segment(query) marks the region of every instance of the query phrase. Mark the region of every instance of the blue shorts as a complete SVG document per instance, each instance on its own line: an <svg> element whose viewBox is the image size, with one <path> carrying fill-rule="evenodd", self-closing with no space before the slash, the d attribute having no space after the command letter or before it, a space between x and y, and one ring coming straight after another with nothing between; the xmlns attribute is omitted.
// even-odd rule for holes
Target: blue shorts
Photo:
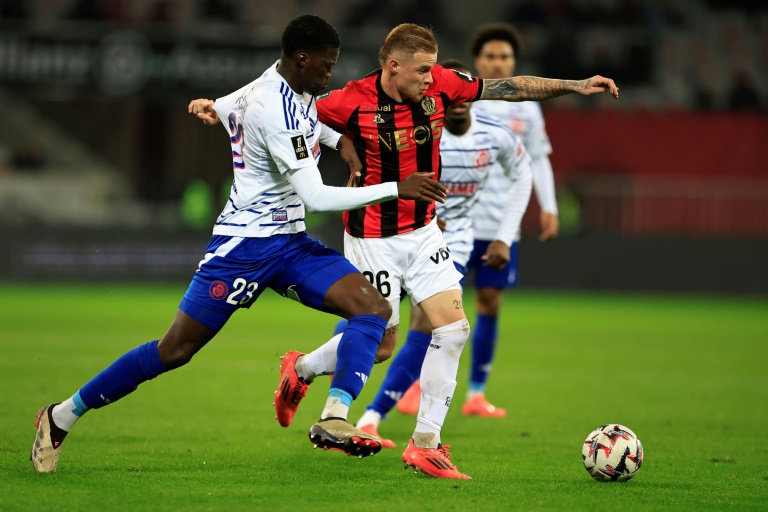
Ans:
<svg viewBox="0 0 768 512"><path fill-rule="evenodd" d="M474 267L475 273L475 288L499 288L514 287L518 285L518 242L514 242L510 249L510 262L502 270L495 270L485 266L481 258L485 253L491 241L478 240L474 240L474 246L467 265L468 268Z"/></svg>
<svg viewBox="0 0 768 512"><path fill-rule="evenodd" d="M323 300L328 289L343 276L359 271L340 254L303 233L276 235L266 238L246 238L216 235L212 237L199 268L181 302L179 308L196 321L214 330L220 330L236 309L249 308L266 288L271 288L284 296L290 297L314 309L323 310Z"/></svg>

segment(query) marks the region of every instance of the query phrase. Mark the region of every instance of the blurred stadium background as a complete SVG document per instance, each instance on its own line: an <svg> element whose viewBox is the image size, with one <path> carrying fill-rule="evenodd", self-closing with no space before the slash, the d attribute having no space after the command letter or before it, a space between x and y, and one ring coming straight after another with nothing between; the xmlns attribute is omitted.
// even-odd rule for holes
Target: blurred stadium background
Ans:
<svg viewBox="0 0 768 512"><path fill-rule="evenodd" d="M331 87L337 87L377 67L377 48L391 26L406 21L433 26L440 45L440 58L458 58L472 64L466 42L477 24L505 20L519 27L524 42L516 73L580 80L597 73L614 78L621 88L621 99L564 97L544 104L560 204L562 231L559 240L542 245L536 241L538 213L534 196L525 221L520 258L524 287L752 294L768 295L768 168L764 155L768 141L768 3L758 0L475 0L471 1L285 0L0 0L0 97L3 116L0 133L0 280L187 281L197 264L232 181L229 144L220 128L205 128L185 112L189 100L199 97L218 98L255 78L279 56L279 34L291 18L308 11L322 16L335 25L342 36L342 52ZM341 249L341 223L338 215L310 215L310 231L328 244ZM343 184L346 172L334 151L326 150L321 164L327 182Z"/></svg>

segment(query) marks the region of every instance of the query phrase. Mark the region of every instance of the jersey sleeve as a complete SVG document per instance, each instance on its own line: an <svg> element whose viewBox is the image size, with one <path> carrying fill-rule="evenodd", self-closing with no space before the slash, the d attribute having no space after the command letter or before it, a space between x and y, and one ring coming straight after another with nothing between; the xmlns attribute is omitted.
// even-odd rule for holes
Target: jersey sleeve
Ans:
<svg viewBox="0 0 768 512"><path fill-rule="evenodd" d="M477 101L481 97L484 86L484 80L461 72L450 69L446 69L439 65L435 65L432 69L433 79L440 84L440 91L446 94L452 104Z"/></svg>
<svg viewBox="0 0 768 512"><path fill-rule="evenodd" d="M525 146L530 155L534 159L552 154L552 147L548 135L546 131L544 119L540 105L535 102L531 102L530 115L530 126L527 131L525 139Z"/></svg>
<svg viewBox="0 0 768 512"><path fill-rule="evenodd" d="M349 108L346 103L345 98L349 85L344 88L335 90L328 93L320 95L316 97L316 106L318 113L318 117L321 122L336 129L344 130L349 116Z"/></svg>
<svg viewBox="0 0 768 512"><path fill-rule="evenodd" d="M258 115L251 110L245 120L246 130L261 132L266 148L281 174L285 174L290 171L316 165L315 160L307 143L304 133L300 130L290 128L291 124L285 120L282 109L282 103L270 105L266 108L262 115Z"/></svg>
<svg viewBox="0 0 768 512"><path fill-rule="evenodd" d="M499 148L498 160L503 169L506 176L512 181L518 181L524 172L530 172L530 166L531 158L521 140L505 127L498 130L499 134L498 139Z"/></svg>
<svg viewBox="0 0 768 512"><path fill-rule="evenodd" d="M330 127L326 125L319 121L316 129L320 128L320 133L319 142L328 147L333 149L337 149L338 144L340 137L341 139L342 134L336 131Z"/></svg>

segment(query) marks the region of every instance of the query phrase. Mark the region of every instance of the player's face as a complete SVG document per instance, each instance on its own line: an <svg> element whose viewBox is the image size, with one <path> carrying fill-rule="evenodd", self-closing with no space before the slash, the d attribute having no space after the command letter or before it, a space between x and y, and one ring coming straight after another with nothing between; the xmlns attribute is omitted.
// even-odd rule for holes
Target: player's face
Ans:
<svg viewBox="0 0 768 512"><path fill-rule="evenodd" d="M472 103L467 102L452 105L446 108L445 117L446 124L460 124L468 120Z"/></svg>
<svg viewBox="0 0 768 512"><path fill-rule="evenodd" d="M304 62L303 73L304 90L314 96L327 87L332 74L332 67L336 64L340 50L339 48L330 48L322 52L309 52Z"/></svg>
<svg viewBox="0 0 768 512"><path fill-rule="evenodd" d="M516 63L516 59L512 45L509 42L501 40L490 40L483 45L479 53L474 60L475 67L480 77L486 79L493 79L504 78L512 76L514 72Z"/></svg>
<svg viewBox="0 0 768 512"><path fill-rule="evenodd" d="M398 60L397 73L394 77L395 78L396 86L403 100L408 100L414 102L420 102L433 80L431 70L436 63L437 59L437 53L428 53L418 52L414 54Z"/></svg>

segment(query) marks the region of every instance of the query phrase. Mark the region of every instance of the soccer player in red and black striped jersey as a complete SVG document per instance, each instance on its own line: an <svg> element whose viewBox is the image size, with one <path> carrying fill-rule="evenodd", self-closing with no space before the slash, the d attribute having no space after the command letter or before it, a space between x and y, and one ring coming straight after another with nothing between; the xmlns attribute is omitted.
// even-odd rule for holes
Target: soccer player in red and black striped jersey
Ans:
<svg viewBox="0 0 768 512"><path fill-rule="evenodd" d="M341 130L352 140L362 164L356 185L365 186L401 180L416 172L432 172L437 180L440 173L439 143L442 133L445 110L449 105L483 99L514 101L542 100L572 93L588 95L607 91L618 98L618 89L612 80L598 76L579 81L557 80L526 76L484 80L436 65L438 47L431 30L415 24L401 24L389 33L379 50L380 69L360 80L350 82L343 89L318 97L317 108L320 122ZM459 357L470 331L464 312L459 282L462 276L455 268L436 222L434 201L393 200L345 212L345 254L393 305L393 312L377 355L377 362L390 357L396 341L401 289L405 291L422 311L432 327L432 340L421 370L422 399L415 430L403 457L406 464L433 476L447 478L469 478L456 469L441 442L440 434L455 388ZM333 371L335 349L332 341L305 357L302 362L305 371L316 373Z"/></svg>

